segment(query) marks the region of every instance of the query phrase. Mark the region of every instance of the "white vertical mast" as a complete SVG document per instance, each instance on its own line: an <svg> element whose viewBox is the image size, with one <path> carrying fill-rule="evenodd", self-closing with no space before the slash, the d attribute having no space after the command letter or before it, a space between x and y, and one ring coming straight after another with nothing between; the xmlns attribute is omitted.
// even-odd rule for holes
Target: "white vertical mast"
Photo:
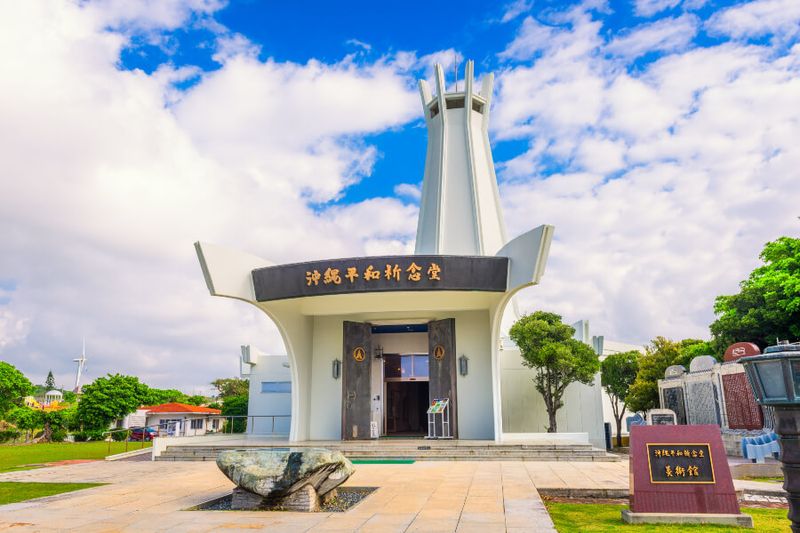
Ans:
<svg viewBox="0 0 800 533"><path fill-rule="evenodd" d="M493 74L487 74L484 78L479 92L474 90L474 61L466 62L463 92L446 93L443 69L440 64L435 66L436 93L434 97L425 79L418 82L428 130L428 143L415 253L421 254L494 255L506 242L506 235L492 155L488 135L489 110L493 85Z"/></svg>
<svg viewBox="0 0 800 533"><path fill-rule="evenodd" d="M85 336L83 342L82 352L80 358L74 359L72 361L78 363L77 366L75 385L73 392L77 393L81 393L81 387L80 383L83 371L84 371L86 362L85 349Z"/></svg>

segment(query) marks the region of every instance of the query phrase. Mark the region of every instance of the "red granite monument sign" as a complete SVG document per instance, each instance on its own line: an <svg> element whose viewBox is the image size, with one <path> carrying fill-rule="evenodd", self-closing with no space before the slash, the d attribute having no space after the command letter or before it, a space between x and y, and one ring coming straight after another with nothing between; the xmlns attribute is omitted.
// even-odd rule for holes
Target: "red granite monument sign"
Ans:
<svg viewBox="0 0 800 533"><path fill-rule="evenodd" d="M627 522L710 522L720 520L724 523L753 526L750 516L741 514L719 429L717 425L658 425L654 426L632 426L630 437L630 511L623 512L623 519Z"/></svg>

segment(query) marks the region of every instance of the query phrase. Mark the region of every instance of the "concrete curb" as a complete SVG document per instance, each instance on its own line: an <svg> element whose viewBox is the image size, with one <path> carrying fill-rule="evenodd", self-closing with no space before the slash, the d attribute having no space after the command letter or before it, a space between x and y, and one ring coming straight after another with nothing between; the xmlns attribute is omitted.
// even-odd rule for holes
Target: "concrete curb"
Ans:
<svg viewBox="0 0 800 533"><path fill-rule="evenodd" d="M544 488L536 487L541 496L572 499L625 499L629 498L629 489L623 489L573 488ZM769 496L786 497L787 493L780 487L775 490L749 489L736 489L737 498L741 501L745 495L758 496Z"/></svg>
<svg viewBox="0 0 800 533"><path fill-rule="evenodd" d="M152 454L152 450L151 446L146 448L133 450L112 455L105 457L105 461L116 461L145 454L148 453Z"/></svg>

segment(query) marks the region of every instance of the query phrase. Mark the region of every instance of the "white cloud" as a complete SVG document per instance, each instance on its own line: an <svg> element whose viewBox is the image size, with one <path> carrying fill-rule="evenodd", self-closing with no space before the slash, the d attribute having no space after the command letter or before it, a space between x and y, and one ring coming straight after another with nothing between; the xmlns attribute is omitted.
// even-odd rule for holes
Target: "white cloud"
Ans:
<svg viewBox="0 0 800 533"><path fill-rule="evenodd" d="M353 38L354 39L348 39L345 43L359 48L367 52L371 51L372 47L369 43Z"/></svg>
<svg viewBox="0 0 800 533"><path fill-rule="evenodd" d="M683 15L678 17L662 19L655 22L634 28L629 34L615 38L605 49L612 54L632 59L650 52L671 52L686 48L691 42L697 32L699 22L698 18L692 15Z"/></svg>
<svg viewBox="0 0 800 533"><path fill-rule="evenodd" d="M216 53L211 58L218 63L223 63L232 58L245 56L253 59L257 58L260 51L261 47L253 43L244 36L238 33L225 33L218 38L216 43L217 49Z"/></svg>
<svg viewBox="0 0 800 533"><path fill-rule="evenodd" d="M800 3L795 0L757 0L730 7L714 14L707 23L708 29L713 32L738 38L757 37L773 34L783 38L787 38L800 35Z"/></svg>
<svg viewBox="0 0 800 533"><path fill-rule="evenodd" d="M738 283L758 264L757 256L766 241L797 233L799 193L795 169L800 168L800 106L800 45L784 52L768 47L729 43L687 50L677 45L670 54L631 73L625 62L607 55L608 47L586 19L557 30L526 64L511 66L499 74L499 95L493 110L493 133L496 138L528 140L529 150L501 167L501 191L512 236L537 223L554 223L556 231L548 270L540 286L521 293L522 309L545 308L561 312L569 319L590 318L595 332L617 339L644 342L658 335L707 337L715 295L736 292ZM570 39L580 54L564 54L563 39ZM564 169L543 179L540 172L554 166Z"/></svg>
<svg viewBox="0 0 800 533"><path fill-rule="evenodd" d="M635 13L639 16L646 17L650 17L665 10L673 8L680 4L682 0L635 0L634 9Z"/></svg>
<svg viewBox="0 0 800 533"><path fill-rule="evenodd" d="M107 29L111 16L97 3L84 8L70 3L32 2L5 4L0 17L0 185L1 279L15 283L0 304L0 357L17 365L39 382L51 367L60 383L69 383L82 336L86 335L90 378L116 371L142 376L149 384L194 390L216 377L236 374L237 345L250 342L268 351L283 351L281 340L266 318L243 304L209 297L191 244L197 240L216 242L280 261L363 254L366 249L406 249L414 234L417 208L386 198L336 208L308 204L338 198L343 188L369 173L377 152L361 136L403 124L418 113L417 94L402 68L390 58L359 66L345 60L337 64L258 62L245 42L227 48L221 69L201 77L188 94L176 93L173 82L200 74L196 69L162 67L151 75L118 69L118 57L128 38ZM180 11L148 19L152 31L199 15Z"/></svg>
<svg viewBox="0 0 800 533"><path fill-rule="evenodd" d="M90 11L100 24L116 29L146 31L175 29L183 25L193 17L201 17L210 15L224 7L228 3L224 0L89 0L82 6L85 10Z"/></svg>
<svg viewBox="0 0 800 533"><path fill-rule="evenodd" d="M395 195L402 197L406 197L411 199L415 201L419 200L421 196L421 189L419 184L400 183L394 187L394 191Z"/></svg>
<svg viewBox="0 0 800 533"><path fill-rule="evenodd" d="M500 21L502 23L506 23L529 11L533 5L533 0L515 0L505 6L503 15Z"/></svg>

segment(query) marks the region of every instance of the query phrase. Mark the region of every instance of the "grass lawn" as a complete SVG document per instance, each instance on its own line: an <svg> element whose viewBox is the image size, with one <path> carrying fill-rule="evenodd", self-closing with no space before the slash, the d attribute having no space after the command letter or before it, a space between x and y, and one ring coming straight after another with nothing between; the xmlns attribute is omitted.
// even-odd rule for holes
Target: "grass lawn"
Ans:
<svg viewBox="0 0 800 533"><path fill-rule="evenodd" d="M66 460L95 459L102 459L109 455L109 442L64 443L49 443L18 445L0 445L0 472L22 470L37 467L28 465L36 465L44 463ZM125 442L111 442L111 455L125 451ZM135 450L141 447L141 442L130 442L127 450ZM148 441L144 447L152 446Z"/></svg>
<svg viewBox="0 0 800 533"><path fill-rule="evenodd" d="M566 503L546 502L547 508L559 533L574 532L654 533L659 532L706 531L715 533L728 532L744 533L747 529L718 525L646 525L642 524L634 525L623 524L621 520L621 512L627 505ZM753 515L755 530L761 533L791 532L786 509L743 508L742 512Z"/></svg>
<svg viewBox="0 0 800 533"><path fill-rule="evenodd" d="M23 482L0 482L0 505L5 504L18 502L36 498L84 489L102 485L101 483L45 483Z"/></svg>
<svg viewBox="0 0 800 533"><path fill-rule="evenodd" d="M744 477L743 479L745 480L762 482L779 483L784 483L784 477L763 477L755 476L753 477Z"/></svg>

